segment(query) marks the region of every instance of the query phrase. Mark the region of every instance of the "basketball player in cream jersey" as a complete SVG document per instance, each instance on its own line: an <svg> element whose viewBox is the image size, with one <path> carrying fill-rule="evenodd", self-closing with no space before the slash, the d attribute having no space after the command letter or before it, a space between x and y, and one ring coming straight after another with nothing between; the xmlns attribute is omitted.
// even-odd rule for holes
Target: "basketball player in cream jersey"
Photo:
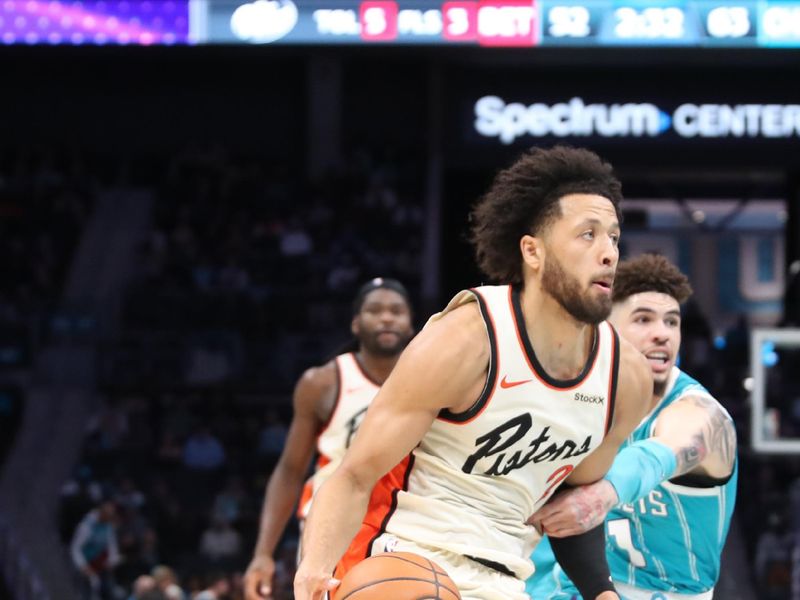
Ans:
<svg viewBox="0 0 800 600"><path fill-rule="evenodd" d="M401 352L413 335L411 310L408 292L401 283L393 279L375 278L362 286L355 298L351 328L357 347L354 351L341 354L325 364L305 371L296 385L293 399L294 413L285 448L267 486L258 539L254 555L245 576L245 600L260 600L271 597L271 584L275 567L273 555L302 490L297 516L302 520L307 515L313 495L327 475L338 465L352 441L369 404L395 364ZM316 451L318 458L314 475L303 487L303 481L312 457Z"/></svg>
<svg viewBox="0 0 800 600"><path fill-rule="evenodd" d="M317 493L303 535L303 554L295 580L296 600L319 600L339 583L330 575L355 536L364 556L383 551L410 551L427 557L443 567L459 587L463 600L527 600L523 584L534 568L528 557L539 537L527 520L562 483L578 484L596 481L605 474L618 448L648 410L653 382L646 360L605 322L611 308L611 288L618 258L620 185L609 165L587 150L560 147L532 150L499 175L472 213L472 237L480 267L489 277L508 284L461 292L410 344L371 405L357 437L338 468ZM609 600L618 598L611 585L605 557L603 531L599 528L559 542L556 555L588 599ZM403 474L388 511L370 539L358 534L376 481L397 464Z"/></svg>

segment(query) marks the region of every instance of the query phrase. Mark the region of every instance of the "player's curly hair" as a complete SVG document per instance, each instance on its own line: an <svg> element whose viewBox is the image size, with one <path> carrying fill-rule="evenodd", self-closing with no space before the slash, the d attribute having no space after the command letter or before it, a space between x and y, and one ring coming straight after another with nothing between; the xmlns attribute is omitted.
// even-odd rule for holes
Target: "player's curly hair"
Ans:
<svg viewBox="0 0 800 600"><path fill-rule="evenodd" d="M561 212L559 200L566 195L579 193L600 195L611 200L621 220L619 204L622 199L621 184L614 174L611 165L589 150L564 146L556 146L550 149L532 148L525 153L514 164L498 173L490 189L474 206L470 215L471 225L470 240L474 246L478 267L490 278L501 283L520 283L522 279L522 258L519 248L519 241L523 235L539 235Z"/></svg>
<svg viewBox="0 0 800 600"><path fill-rule="evenodd" d="M680 304L684 303L693 293L689 280L678 268L662 255L647 253L618 263L612 293L612 301L616 303L625 301L629 297L638 293L651 292L656 292L665 294L673 298Z"/></svg>

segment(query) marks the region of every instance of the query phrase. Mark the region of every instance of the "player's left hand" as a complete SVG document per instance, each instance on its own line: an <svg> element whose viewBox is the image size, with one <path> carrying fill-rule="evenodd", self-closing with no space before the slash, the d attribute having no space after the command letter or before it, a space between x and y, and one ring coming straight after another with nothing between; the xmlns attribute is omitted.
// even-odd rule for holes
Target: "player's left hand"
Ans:
<svg viewBox="0 0 800 600"><path fill-rule="evenodd" d="M618 498L616 491L611 483L606 480L601 480L592 484L575 488L561 493L533 514L527 522L536 527L539 532L552 537L565 537L584 533L603 523L609 510L617 504Z"/></svg>

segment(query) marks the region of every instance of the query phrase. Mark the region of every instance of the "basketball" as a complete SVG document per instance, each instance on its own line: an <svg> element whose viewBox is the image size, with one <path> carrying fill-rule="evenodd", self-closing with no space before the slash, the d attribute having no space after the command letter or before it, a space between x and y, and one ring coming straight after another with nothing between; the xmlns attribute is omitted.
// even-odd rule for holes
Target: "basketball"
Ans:
<svg viewBox="0 0 800 600"><path fill-rule="evenodd" d="M461 597L454 583L443 569L435 563L417 554L406 552L398 552L375 555L360 562L347 573L333 596L333 600L460 600Z"/></svg>

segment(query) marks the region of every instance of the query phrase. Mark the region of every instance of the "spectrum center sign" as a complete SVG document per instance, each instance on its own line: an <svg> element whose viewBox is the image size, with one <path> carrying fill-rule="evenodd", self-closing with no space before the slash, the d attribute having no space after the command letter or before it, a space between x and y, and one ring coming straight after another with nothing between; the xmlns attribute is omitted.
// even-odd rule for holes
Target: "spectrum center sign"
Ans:
<svg viewBox="0 0 800 600"><path fill-rule="evenodd" d="M579 97L555 104L507 102L501 97L489 95L481 98L474 105L474 129L480 136L497 139L504 144L510 144L523 137L572 137L633 138L656 137L671 132L682 138L787 138L800 136L800 104L701 104L685 103L668 112L652 103L617 103L613 104L587 103Z"/></svg>

